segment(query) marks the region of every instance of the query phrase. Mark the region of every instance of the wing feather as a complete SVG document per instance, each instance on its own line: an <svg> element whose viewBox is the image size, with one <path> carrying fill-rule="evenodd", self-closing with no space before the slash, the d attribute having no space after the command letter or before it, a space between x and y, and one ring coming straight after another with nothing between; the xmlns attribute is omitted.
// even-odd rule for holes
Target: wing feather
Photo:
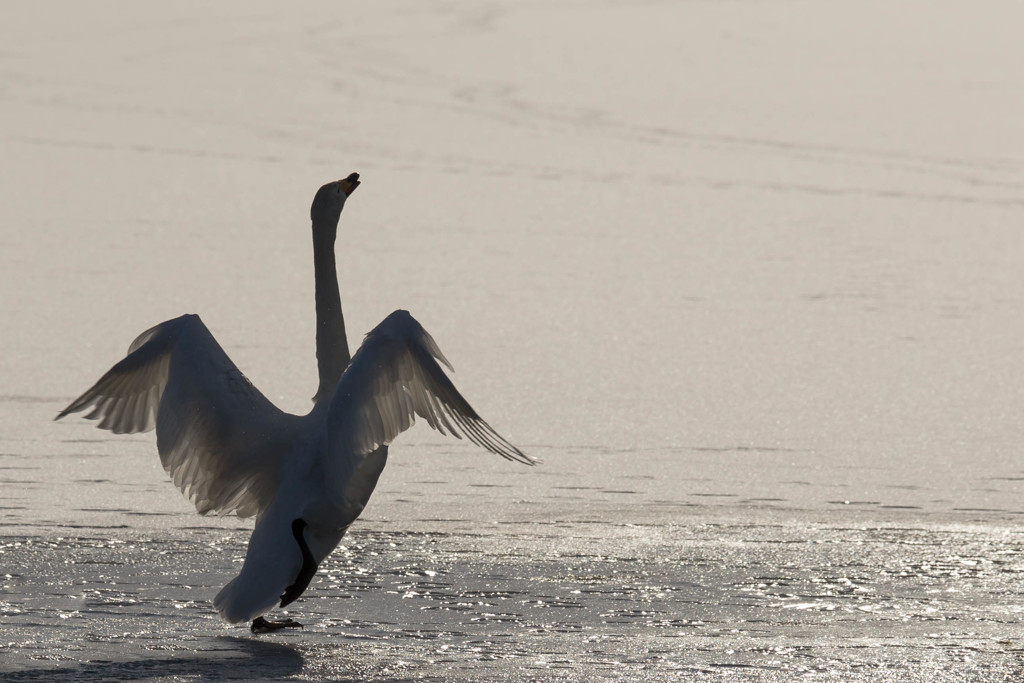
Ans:
<svg viewBox="0 0 1024 683"><path fill-rule="evenodd" d="M476 412L459 392L438 363L451 367L432 338L408 312L400 310L394 312L368 334L339 383L331 400L328 423L331 457L362 457L391 442L414 423L417 415L440 433L466 439L506 459L534 465L536 460L528 456L497 433Z"/></svg>
<svg viewBox="0 0 1024 683"><path fill-rule="evenodd" d="M57 420L73 412L89 411L84 417L100 421L98 426L118 434L144 432L156 428L158 449L162 463L176 486L192 501L200 513L237 514L246 518L267 507L277 490L279 466L295 436L299 418L280 411L251 384L229 358L197 315L187 315L164 322L142 333L130 346L128 355L109 370L93 386L57 415Z"/></svg>

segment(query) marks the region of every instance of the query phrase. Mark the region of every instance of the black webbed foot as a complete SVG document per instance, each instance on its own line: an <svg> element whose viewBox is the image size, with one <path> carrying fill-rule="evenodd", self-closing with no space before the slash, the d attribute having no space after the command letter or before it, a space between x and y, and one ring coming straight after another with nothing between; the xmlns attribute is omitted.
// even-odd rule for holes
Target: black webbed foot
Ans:
<svg viewBox="0 0 1024 683"><path fill-rule="evenodd" d="M261 616L256 618L252 623L250 631L255 634L262 633L268 633L287 628L303 628L302 624L292 619L278 620L268 620Z"/></svg>

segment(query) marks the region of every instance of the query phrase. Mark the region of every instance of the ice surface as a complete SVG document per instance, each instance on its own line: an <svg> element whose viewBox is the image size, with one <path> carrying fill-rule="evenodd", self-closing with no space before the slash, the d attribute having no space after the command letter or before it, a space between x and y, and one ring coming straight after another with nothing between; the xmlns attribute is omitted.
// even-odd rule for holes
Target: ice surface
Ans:
<svg viewBox="0 0 1024 683"><path fill-rule="evenodd" d="M788 679L804 673L845 680L997 680L1021 675L1024 358L1024 92L1019 85L1021 6L1007 3L825 2L567 3L543 3L162 3L6 3L0 10L0 312L0 614L0 676L18 680L244 678L715 678ZM316 383L308 206L316 187L357 170L364 181L343 214L337 253L346 320L353 343L396 307L412 311L455 365L457 386L495 428L546 465L520 468L419 427L399 440L366 514L293 610L305 631L255 639L218 623L208 601L238 568L249 528L243 520L196 517L160 469L151 434L116 438L84 421L50 419L122 355L136 334L165 318L197 312L245 374L284 410L306 411Z"/></svg>

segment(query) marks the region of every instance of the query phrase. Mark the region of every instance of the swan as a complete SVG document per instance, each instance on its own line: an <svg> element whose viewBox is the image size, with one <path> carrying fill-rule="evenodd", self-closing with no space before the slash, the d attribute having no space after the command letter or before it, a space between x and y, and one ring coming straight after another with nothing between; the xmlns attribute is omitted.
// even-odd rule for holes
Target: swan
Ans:
<svg viewBox="0 0 1024 683"><path fill-rule="evenodd" d="M350 358L340 300L334 252L338 221L346 200L360 183L358 173L320 187L311 206L315 279L316 341L319 381L312 411L300 417L278 409L239 371L198 316L191 313L156 325L135 338L126 356L56 416L58 420L72 413L90 410L84 417L117 434L156 430L157 450L170 479L201 513L256 518L240 573L220 590L212 603L223 620L231 624L250 622L253 633L302 626L292 619L270 620L262 616L272 609L289 605L305 591L321 563L334 549L365 507L386 463L389 444L420 417L439 432L467 439L509 460L531 465L537 463L494 431L464 399L438 363L453 369L429 334L406 310L395 310L366 335L355 356Z"/></svg>

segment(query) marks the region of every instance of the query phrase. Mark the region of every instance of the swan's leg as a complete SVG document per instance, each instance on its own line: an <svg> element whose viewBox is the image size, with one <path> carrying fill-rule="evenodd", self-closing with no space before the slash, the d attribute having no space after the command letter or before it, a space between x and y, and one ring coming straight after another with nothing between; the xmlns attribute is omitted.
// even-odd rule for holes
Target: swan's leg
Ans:
<svg viewBox="0 0 1024 683"><path fill-rule="evenodd" d="M308 525L305 520L298 518L293 521L291 526L294 537L298 544L303 560L302 566L293 584L287 587L281 597L279 606L283 607L295 601L307 588L318 568L318 564L311 552L303 536L303 529Z"/></svg>
<svg viewBox="0 0 1024 683"><path fill-rule="evenodd" d="M287 628L303 628L302 624L292 619L278 620L268 620L261 616L255 619L252 623L251 628L251 633L268 633Z"/></svg>

